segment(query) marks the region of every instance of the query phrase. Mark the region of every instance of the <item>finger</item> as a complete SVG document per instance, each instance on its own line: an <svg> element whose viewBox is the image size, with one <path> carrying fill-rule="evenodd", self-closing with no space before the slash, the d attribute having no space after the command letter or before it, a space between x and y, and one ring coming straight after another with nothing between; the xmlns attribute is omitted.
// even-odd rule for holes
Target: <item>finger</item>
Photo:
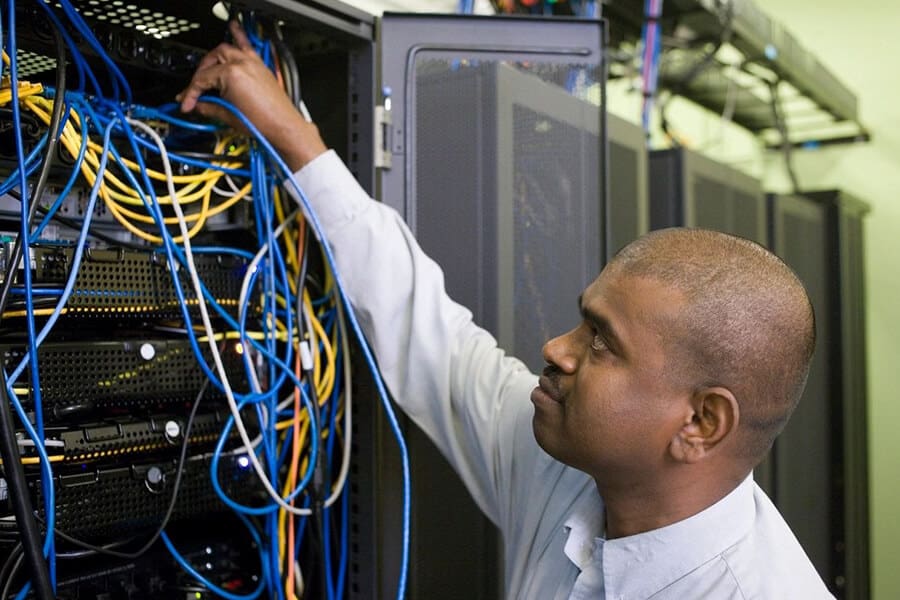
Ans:
<svg viewBox="0 0 900 600"><path fill-rule="evenodd" d="M216 65L197 71L189 84L176 98L181 104L181 110L184 112L189 112L193 110L197 103L197 99L205 92L211 89L221 89L223 86L221 80L221 75L224 65L214 64Z"/></svg>
<svg viewBox="0 0 900 600"><path fill-rule="evenodd" d="M218 46L206 54L200 61L197 66L197 71L202 70L217 64L222 64L233 61L244 59L245 55L242 51L227 43L223 43Z"/></svg>
<svg viewBox="0 0 900 600"><path fill-rule="evenodd" d="M241 50L245 51L248 50L254 50L251 43L243 28L237 20L231 20L229 24L229 28L233 39L234 45Z"/></svg>

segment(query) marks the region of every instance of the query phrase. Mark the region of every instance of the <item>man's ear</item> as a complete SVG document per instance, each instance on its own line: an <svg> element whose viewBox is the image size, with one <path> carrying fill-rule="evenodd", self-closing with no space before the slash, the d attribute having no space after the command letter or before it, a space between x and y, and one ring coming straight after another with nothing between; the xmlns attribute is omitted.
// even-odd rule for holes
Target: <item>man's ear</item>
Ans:
<svg viewBox="0 0 900 600"><path fill-rule="evenodd" d="M676 433L670 445L670 454L679 462L694 463L703 459L736 429L739 421L739 406L732 392L723 386L701 388L695 392L690 399L689 410L681 427Z"/></svg>

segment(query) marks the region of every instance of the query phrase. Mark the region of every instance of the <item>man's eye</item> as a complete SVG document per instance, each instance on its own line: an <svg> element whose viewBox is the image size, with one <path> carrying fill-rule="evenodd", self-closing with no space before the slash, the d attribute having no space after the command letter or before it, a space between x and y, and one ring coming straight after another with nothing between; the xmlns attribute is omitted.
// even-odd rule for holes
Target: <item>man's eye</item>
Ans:
<svg viewBox="0 0 900 600"><path fill-rule="evenodd" d="M602 336L598 333L594 332L591 344L591 348L596 351L602 351L607 349L607 346Z"/></svg>

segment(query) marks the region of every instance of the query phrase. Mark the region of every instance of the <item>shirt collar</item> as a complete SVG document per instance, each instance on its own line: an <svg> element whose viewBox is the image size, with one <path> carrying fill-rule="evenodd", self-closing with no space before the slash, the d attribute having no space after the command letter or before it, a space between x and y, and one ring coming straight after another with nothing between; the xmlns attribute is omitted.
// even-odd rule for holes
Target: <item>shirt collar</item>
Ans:
<svg viewBox="0 0 900 600"><path fill-rule="evenodd" d="M568 534L564 549L565 554L573 564L583 571L591 561L592 554L596 543L596 539L604 534L605 518L604 503L594 487L593 492L585 494L576 502L572 512L564 524L564 528Z"/></svg>
<svg viewBox="0 0 900 600"><path fill-rule="evenodd" d="M591 561L593 549L602 542L604 579L607 597L648 597L715 557L744 537L751 530L754 514L753 484L752 477L748 477L735 489L716 503L696 515L662 528L627 537L610 540L597 540L604 532L604 515L603 504L597 494L591 494L593 501L586 499L576 505L565 526L569 533L564 549L566 555L582 572Z"/></svg>

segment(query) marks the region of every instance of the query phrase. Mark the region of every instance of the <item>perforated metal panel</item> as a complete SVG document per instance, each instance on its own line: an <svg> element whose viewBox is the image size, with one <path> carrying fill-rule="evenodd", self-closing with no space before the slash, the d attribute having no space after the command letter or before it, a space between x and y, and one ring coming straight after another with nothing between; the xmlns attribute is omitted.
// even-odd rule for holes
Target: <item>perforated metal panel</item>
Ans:
<svg viewBox="0 0 900 600"><path fill-rule="evenodd" d="M582 65L450 60L424 54L416 64L416 159L414 179L417 200L407 215L423 248L443 267L449 295L472 310L478 323L496 335L501 345L538 371L543 366L541 348L547 340L571 328L577 313L558 308L574 305L576 298L600 271L604 246L602 220L602 172L599 107L574 96L574 90L565 86L585 69Z"/></svg>
<svg viewBox="0 0 900 600"><path fill-rule="evenodd" d="M95 250L87 252L77 275L72 295L66 306L69 316L96 317L150 316L181 319L179 303L165 256L159 253L120 249L116 250ZM246 264L245 259L228 255L199 255L194 257L198 273L207 288L221 306L236 308ZM68 276L74 255L73 248L46 247L33 249L33 254L36 268L34 280L35 285L62 285ZM191 314L197 316L196 299L186 270L179 269L178 277Z"/></svg>
<svg viewBox="0 0 900 600"><path fill-rule="evenodd" d="M105 23L117 25L137 31L156 38L161 39L200 28L201 24L174 14L167 14L158 9L141 6L125 0L73 0L72 4L83 17ZM60 8L61 4L57 2L52 2L53 7ZM49 4L49 0L43 0Z"/></svg>
<svg viewBox="0 0 900 600"><path fill-rule="evenodd" d="M604 167L602 89L605 78L602 66L603 28L599 22L557 19L412 15L386 15L381 22L383 87L391 89L393 121L384 149L391 153L392 167L381 172L382 199L400 211L427 253L441 265L450 297L471 309L477 322L497 337L500 345L538 370L543 365L539 352L546 338L569 328L577 315L574 302L586 283L598 274L604 251L603 210ZM410 425L407 436L413 477L411 554L415 557L407 591L410 598L488 600L502 596L498 540L493 526L484 518L450 467L421 431ZM361 598L394 598L394 581L379 574L397 572L397 538L378 539L379 560L375 565L377 589L352 595ZM397 523L398 501L387 497L379 507L377 522ZM399 469L377 456L379 477L390 477Z"/></svg>
<svg viewBox="0 0 900 600"><path fill-rule="evenodd" d="M187 340L136 339L127 341L56 343L44 343L38 351L42 399L47 419L52 422L69 418L67 413L92 414L126 413L192 402L206 379ZM221 354L234 388L239 392L247 389L242 360L232 344L228 344ZM24 347L0 347L5 365L17 365L25 355ZM22 396L28 407L31 399L29 370L27 368L13 386L15 390L26 389ZM213 386L209 386L206 393L207 400L219 400L223 395ZM211 365L211 357L202 344L204 361Z"/></svg>
<svg viewBox="0 0 900 600"><path fill-rule="evenodd" d="M513 147L517 149L513 159L513 196L515 277L512 297L515 317L513 352L536 372L545 364L540 350L546 341L570 329L576 321L575 309L565 310L575 305L577 297L599 273L601 264L600 178L597 173L600 143L597 131L584 130L552 116L521 106L513 108Z"/></svg>
<svg viewBox="0 0 900 600"><path fill-rule="evenodd" d="M77 475L64 475L56 478L56 506L57 528L72 534L89 533L91 537L102 537L126 534L133 535L136 531L157 526L164 515L171 497L171 486L174 481L176 461L150 463L100 470ZM214 491L209 476L210 461L204 457L193 457L186 462L172 521L226 509ZM228 495L238 502L249 502L258 488L254 483L255 477L252 470L238 466L234 457L224 457L220 471L220 483ZM166 484L157 491L152 491L145 482L147 471L154 466L165 473ZM34 506L43 506L39 485L35 485L36 500Z"/></svg>
<svg viewBox="0 0 900 600"><path fill-rule="evenodd" d="M49 70L54 69L57 61L53 58L25 50L17 49L16 55L17 63L17 76L19 80L26 80L29 76Z"/></svg>

